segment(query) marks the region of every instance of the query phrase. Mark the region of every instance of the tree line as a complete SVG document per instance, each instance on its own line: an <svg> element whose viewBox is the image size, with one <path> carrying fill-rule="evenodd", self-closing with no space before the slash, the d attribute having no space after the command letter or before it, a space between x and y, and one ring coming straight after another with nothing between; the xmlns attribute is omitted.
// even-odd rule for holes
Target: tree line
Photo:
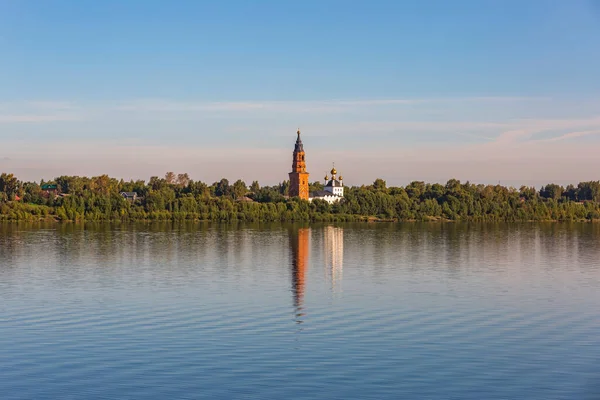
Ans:
<svg viewBox="0 0 600 400"><path fill-rule="evenodd" d="M4 173L0 174L0 220L9 221L27 220L90 221L187 220L232 221L357 221L365 220L416 221L446 220L459 221L579 221L600 219L600 181L590 181L564 187L553 183L539 188L523 186L518 189L499 185L474 184L453 179L444 184L415 181L404 187L388 187L383 179L376 179L372 184L345 188L345 196L341 202L332 204L317 199L312 202L287 197L289 182L285 181L273 186L261 186L256 180L249 185L240 179L232 183L225 179L210 184L190 179L188 175L169 172L163 177L151 177L149 181L137 180L124 181L104 175L95 177L61 176L46 182L22 182L12 174ZM310 191L322 190L323 184L315 182L310 185ZM124 192L136 193L135 198L123 196Z"/></svg>

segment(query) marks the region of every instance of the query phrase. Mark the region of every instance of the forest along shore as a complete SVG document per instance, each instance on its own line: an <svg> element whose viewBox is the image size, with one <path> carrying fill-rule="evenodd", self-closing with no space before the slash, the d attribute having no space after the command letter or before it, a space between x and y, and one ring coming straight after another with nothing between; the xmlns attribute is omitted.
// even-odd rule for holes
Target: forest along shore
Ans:
<svg viewBox="0 0 600 400"><path fill-rule="evenodd" d="M317 199L311 202L286 196L290 182L286 181L274 186L260 186L256 180L249 187L240 179L231 184L226 178L212 184L192 180L185 174L167 173L164 178L153 177L148 181L123 181L105 175L93 177L62 176L47 182L22 182L12 174L2 173L0 177L0 221L134 221L157 220L236 221L258 222L263 221L431 221L600 221L600 181L590 181L564 187L550 183L538 189L524 186L517 188L494 185L473 184L452 179L443 184L415 181L404 187L388 187L383 179L377 179L370 185L346 187L343 200L333 204ZM310 191L323 190L322 183L315 182L310 185Z"/></svg>

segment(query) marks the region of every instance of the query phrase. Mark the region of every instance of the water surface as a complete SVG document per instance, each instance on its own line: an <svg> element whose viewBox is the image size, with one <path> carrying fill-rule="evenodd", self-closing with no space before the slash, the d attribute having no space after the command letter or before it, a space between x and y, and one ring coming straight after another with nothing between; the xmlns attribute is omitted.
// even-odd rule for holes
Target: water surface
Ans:
<svg viewBox="0 0 600 400"><path fill-rule="evenodd" d="M234 399L399 399L591 399L600 397L600 226L593 224L415 224L279 225L59 225L37 226L0 224L0 391L2 399Z"/></svg>

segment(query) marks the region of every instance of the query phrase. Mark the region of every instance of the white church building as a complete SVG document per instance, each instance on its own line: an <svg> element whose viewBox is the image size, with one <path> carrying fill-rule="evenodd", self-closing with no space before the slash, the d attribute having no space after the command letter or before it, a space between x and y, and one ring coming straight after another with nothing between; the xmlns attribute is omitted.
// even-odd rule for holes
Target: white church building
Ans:
<svg viewBox="0 0 600 400"><path fill-rule="evenodd" d="M343 177L341 176L337 177L337 172L334 166L331 171L331 180L327 174L325 176L325 183L324 190L319 191L311 193L309 197L309 201L316 199L318 199L326 201L330 204L332 204L339 201L343 198L344 194Z"/></svg>

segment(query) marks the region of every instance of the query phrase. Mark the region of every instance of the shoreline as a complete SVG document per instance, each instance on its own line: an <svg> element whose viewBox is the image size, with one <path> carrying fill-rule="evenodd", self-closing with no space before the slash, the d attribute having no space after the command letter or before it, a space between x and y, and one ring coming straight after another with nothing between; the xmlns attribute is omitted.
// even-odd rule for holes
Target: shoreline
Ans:
<svg viewBox="0 0 600 400"><path fill-rule="evenodd" d="M313 224L351 223L372 224L418 224L422 223L431 224L452 224L475 223L556 223L588 223L593 224L600 223L600 219L585 219L563 220L554 219L524 220L515 219L511 220L460 219L454 220L443 218L428 218L423 220L413 219L393 219L362 216L356 218L342 219L336 219L290 220L242 220L238 219L226 220L202 219L180 219L176 218L160 219L134 219L126 220L114 219L92 220L81 219L73 220L62 220L57 217L50 218L30 219L3 219L0 214L0 224L26 223L55 224L73 224L73 225L94 223L103 224L170 223L205 223L228 224Z"/></svg>

